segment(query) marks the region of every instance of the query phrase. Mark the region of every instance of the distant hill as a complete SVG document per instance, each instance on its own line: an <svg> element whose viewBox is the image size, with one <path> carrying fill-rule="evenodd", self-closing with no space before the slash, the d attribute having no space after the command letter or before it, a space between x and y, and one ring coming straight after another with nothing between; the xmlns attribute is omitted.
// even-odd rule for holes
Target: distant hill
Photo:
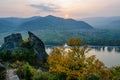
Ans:
<svg viewBox="0 0 120 80"><path fill-rule="evenodd" d="M120 16L115 16L117 17L99 17L85 18L80 20L82 20L93 26L95 28L109 29L120 29Z"/></svg>
<svg viewBox="0 0 120 80"><path fill-rule="evenodd" d="M67 29L65 30L71 29L69 30L74 29L79 29L77 30L82 29L93 29L93 27L85 22L83 21L77 21L73 19L66 19L58 17L57 17L51 15L44 17L36 16L28 18L18 18L14 17L4 18L0 18L0 32L8 31L12 31L16 30L14 31L29 30L36 30L41 29L39 30L44 29L49 29L62 30Z"/></svg>

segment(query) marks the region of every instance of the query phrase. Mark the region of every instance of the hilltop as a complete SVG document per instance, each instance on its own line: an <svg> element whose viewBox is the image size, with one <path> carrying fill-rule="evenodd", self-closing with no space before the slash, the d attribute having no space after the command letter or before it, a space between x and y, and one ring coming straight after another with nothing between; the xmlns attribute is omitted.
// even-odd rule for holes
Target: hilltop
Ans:
<svg viewBox="0 0 120 80"><path fill-rule="evenodd" d="M83 21L77 21L73 19L66 19L50 15L43 17L39 16L35 16L28 18L22 18L12 17L4 18L0 18L0 32L15 31L21 31L25 30L23 31L32 30L42 30L40 29L44 30L46 29L53 30L51 29L58 30L64 30L79 29L77 30L82 29L93 29L93 27L87 23Z"/></svg>

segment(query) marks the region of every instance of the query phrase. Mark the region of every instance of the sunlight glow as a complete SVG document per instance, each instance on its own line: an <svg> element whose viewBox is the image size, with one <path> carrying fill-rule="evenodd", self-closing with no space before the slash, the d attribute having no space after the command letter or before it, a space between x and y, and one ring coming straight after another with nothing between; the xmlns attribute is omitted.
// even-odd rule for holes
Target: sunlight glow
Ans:
<svg viewBox="0 0 120 80"><path fill-rule="evenodd" d="M69 14L65 14L64 17L65 18L69 18Z"/></svg>

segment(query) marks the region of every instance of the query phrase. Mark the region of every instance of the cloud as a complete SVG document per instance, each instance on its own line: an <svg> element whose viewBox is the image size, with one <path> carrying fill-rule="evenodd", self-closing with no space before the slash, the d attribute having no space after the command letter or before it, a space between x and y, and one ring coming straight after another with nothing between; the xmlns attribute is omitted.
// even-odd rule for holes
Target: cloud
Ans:
<svg viewBox="0 0 120 80"><path fill-rule="evenodd" d="M60 12L60 7L53 4L38 4L40 5L36 4L31 4L30 6L34 8L36 8L43 11L48 12Z"/></svg>

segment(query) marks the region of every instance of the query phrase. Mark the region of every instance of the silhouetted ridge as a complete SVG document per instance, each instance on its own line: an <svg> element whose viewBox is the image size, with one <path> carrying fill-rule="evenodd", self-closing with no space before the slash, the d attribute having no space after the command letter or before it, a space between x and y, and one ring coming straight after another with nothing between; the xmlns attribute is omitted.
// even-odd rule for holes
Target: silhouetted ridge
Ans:
<svg viewBox="0 0 120 80"><path fill-rule="evenodd" d="M34 30L49 29L54 29L59 30L63 29L67 30L72 29L78 29L76 30L83 29L93 29L93 27L85 22L83 21L77 21L73 19L66 19L50 15L43 17L38 16L34 16L29 18L18 18L14 17L4 18L0 18L0 25L1 29L0 32L7 31L19 31L23 30L21 31L25 30L23 31L27 30L31 30L29 31ZM7 28L9 29L6 29Z"/></svg>

